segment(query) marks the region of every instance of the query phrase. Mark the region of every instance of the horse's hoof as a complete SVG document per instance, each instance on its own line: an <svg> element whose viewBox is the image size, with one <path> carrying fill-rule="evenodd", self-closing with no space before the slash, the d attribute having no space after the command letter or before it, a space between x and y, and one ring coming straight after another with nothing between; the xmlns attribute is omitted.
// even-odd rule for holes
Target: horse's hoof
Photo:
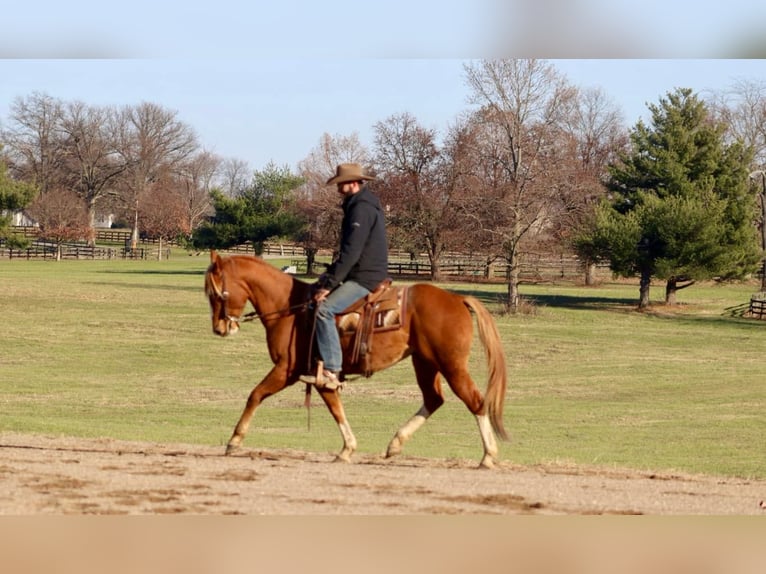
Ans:
<svg viewBox="0 0 766 574"><path fill-rule="evenodd" d="M390 458L399 454L402 452L402 443L397 439L395 439L388 445L386 453L386 458Z"/></svg>
<svg viewBox="0 0 766 574"><path fill-rule="evenodd" d="M337 454L334 460L335 463L350 463L351 459L349 455L345 455Z"/></svg>
<svg viewBox="0 0 766 574"><path fill-rule="evenodd" d="M401 448L391 448L389 447L386 452L385 457L386 458L391 458L400 454L402 450Z"/></svg>
<svg viewBox="0 0 766 574"><path fill-rule="evenodd" d="M494 460L490 457L484 457L480 463L478 467L480 469L490 469L490 470L495 468L495 464Z"/></svg>
<svg viewBox="0 0 766 574"><path fill-rule="evenodd" d="M240 448L239 445L228 444L226 448L225 454L226 456L230 455L235 452Z"/></svg>

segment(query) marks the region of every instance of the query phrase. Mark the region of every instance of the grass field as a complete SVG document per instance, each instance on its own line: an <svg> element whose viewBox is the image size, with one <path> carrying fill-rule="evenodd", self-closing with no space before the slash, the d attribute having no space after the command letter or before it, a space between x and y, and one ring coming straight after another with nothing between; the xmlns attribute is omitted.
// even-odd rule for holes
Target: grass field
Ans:
<svg viewBox="0 0 766 574"><path fill-rule="evenodd" d="M696 285L680 293L681 305L674 311L657 304L647 313L636 312L637 285L609 283L596 288L569 286L522 286L522 292L533 312L497 318L510 368L505 420L513 442L501 445L501 458L521 464L569 463L766 478L766 322L730 317L724 310L747 301L755 285ZM183 254L162 262L134 261L0 261L2 333L0 337L0 431L225 445L251 388L270 368L262 326L248 322L237 337L222 339L213 336L202 285L207 256L190 257ZM416 411L421 402L408 361L373 376L350 383L344 391L345 406L361 452L382 452L398 426ZM336 452L342 446L338 429L316 397L309 430L301 385L268 399L257 411L244 446ZM479 459L481 451L475 420L450 392L445 405L404 449L407 455ZM479 296L493 311L499 311L503 285L449 284L447 288ZM483 355L478 349L473 358L477 382L484 388ZM655 285L653 295L659 299L663 287Z"/></svg>

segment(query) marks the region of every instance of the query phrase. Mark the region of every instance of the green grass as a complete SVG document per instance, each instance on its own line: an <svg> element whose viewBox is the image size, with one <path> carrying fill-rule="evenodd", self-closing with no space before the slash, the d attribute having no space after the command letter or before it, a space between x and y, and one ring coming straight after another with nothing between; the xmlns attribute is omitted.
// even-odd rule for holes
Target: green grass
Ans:
<svg viewBox="0 0 766 574"><path fill-rule="evenodd" d="M639 290L635 284L609 283L597 288L566 286L522 286L533 313L497 317L510 369L505 421L513 442L501 445L501 458L522 464L571 463L759 478L766 478L766 380L766 322L729 317L724 310L747 301L755 285L697 285L681 292L679 309L670 310L658 304L645 314L634 310ZM246 323L238 337L222 339L213 336L202 285L207 258L181 255L167 261L0 261L2 335L0 339L0 431L225 445L251 389L270 369L263 329L258 323ZM420 401L411 366L406 361L369 379L356 380L343 392L347 413L362 452L383 452L395 429L418 409ZM256 413L245 446L336 452L342 443L337 428L319 399L314 398L309 431L302 387L295 386L266 401ZM477 459L481 457L476 422L449 390L446 403L405 447L405 455ZM477 295L494 311L499 311L503 285L448 284L447 288ZM485 384L482 353L477 350L471 364L481 389ZM652 295L661 297L661 286L655 286Z"/></svg>

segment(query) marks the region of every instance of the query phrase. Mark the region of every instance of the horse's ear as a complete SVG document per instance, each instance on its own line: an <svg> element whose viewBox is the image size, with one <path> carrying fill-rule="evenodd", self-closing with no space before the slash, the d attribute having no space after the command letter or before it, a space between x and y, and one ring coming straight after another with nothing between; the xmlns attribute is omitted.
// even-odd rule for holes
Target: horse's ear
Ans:
<svg viewBox="0 0 766 574"><path fill-rule="evenodd" d="M218 262L220 258L216 250L211 250L210 255L210 262L214 264Z"/></svg>

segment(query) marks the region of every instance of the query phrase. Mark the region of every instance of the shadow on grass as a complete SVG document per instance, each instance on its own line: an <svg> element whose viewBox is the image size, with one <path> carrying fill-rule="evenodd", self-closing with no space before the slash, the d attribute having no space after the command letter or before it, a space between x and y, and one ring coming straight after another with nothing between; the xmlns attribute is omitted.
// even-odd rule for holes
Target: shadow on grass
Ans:
<svg viewBox="0 0 766 574"><path fill-rule="evenodd" d="M538 307L559 308L573 310L585 310L641 314L649 319L675 322L681 325L700 325L722 324L748 330L757 330L762 332L766 327L766 321L745 317L742 313L742 305L725 309L719 314L697 314L689 313L689 307L682 304L676 307L669 307L661 303L654 303L647 309L639 311L636 298L615 296L550 294L532 294L521 296L524 300ZM491 308L505 308L505 293L492 292L467 288L452 288L448 290L463 295L472 295Z"/></svg>
<svg viewBox="0 0 766 574"><path fill-rule="evenodd" d="M524 300L537 306L573 309L614 309L627 310L636 309L636 298L626 298L602 296L578 296L558 294L534 294L521 296ZM504 305L506 298L504 293L494 293L483 290L456 288L449 288L449 290L458 294L468 296L474 296L486 305Z"/></svg>
<svg viewBox="0 0 766 574"><path fill-rule="evenodd" d="M600 296L578 296L555 294L537 294L533 295L524 295L525 299L532 302L537 305L541 306L574 309L614 309L618 307L622 310L631 310L637 308L637 303L635 298L614 297Z"/></svg>

